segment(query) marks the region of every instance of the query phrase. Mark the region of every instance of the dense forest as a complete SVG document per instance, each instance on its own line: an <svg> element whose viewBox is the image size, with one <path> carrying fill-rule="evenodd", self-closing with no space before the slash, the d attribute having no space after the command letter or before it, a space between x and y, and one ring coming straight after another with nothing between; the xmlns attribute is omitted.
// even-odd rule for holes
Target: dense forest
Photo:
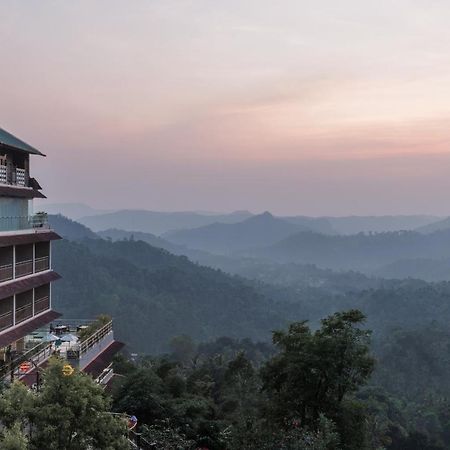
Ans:
<svg viewBox="0 0 450 450"><path fill-rule="evenodd" d="M66 239L55 243L53 257L55 269L64 276L54 287L54 307L69 317L93 317L101 313L113 315L117 337L128 344L127 352L137 352L139 356L134 363L121 356L116 362L116 371L123 376L112 392L114 412L139 415L142 439L156 443L154 448L265 449L293 449L442 450L450 447L450 376L450 282L432 282L404 277L369 276L358 271L335 271L310 263L284 262L237 255L226 256L188 248L151 234L111 230L97 234L77 223L60 217L52 217L53 225ZM355 254L375 241L382 243L422 238L438 241L449 233L444 231L426 235L413 232L384 233L380 235L328 236L322 239L358 243L352 247ZM391 245L393 254L405 244ZM172 246L176 254L162 248ZM325 369L323 380L318 376Z"/></svg>

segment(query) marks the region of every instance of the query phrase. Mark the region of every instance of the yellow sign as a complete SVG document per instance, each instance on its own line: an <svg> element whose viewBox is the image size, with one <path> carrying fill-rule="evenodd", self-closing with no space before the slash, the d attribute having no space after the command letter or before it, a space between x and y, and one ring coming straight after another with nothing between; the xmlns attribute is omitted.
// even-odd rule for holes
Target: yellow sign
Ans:
<svg viewBox="0 0 450 450"><path fill-rule="evenodd" d="M69 364L67 364L63 366L62 372L64 376L68 376L72 375L74 371L73 367Z"/></svg>

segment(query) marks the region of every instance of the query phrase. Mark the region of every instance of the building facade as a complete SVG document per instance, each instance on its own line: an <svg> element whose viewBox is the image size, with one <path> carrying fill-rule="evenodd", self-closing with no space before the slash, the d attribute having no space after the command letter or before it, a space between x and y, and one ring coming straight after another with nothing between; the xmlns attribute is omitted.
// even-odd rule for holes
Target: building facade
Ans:
<svg viewBox="0 0 450 450"><path fill-rule="evenodd" d="M60 329L67 335L71 335L71 342L65 341L63 335L53 325L46 334L45 329L62 315L52 309L52 283L61 277L52 268L52 242L62 238L48 225L47 214L33 211L33 199L44 198L40 184L30 173L30 159L45 156L41 152L0 128L0 376L12 379L16 377L24 379L46 361L51 354L57 353L67 357L72 365L89 372L96 378L109 379L104 372L114 355L123 345L114 340L112 323L103 323L97 327L86 325L73 325L72 328L60 321ZM30 362L29 371L21 372L19 367L25 367L24 361ZM86 328L93 330L90 336L86 336Z"/></svg>

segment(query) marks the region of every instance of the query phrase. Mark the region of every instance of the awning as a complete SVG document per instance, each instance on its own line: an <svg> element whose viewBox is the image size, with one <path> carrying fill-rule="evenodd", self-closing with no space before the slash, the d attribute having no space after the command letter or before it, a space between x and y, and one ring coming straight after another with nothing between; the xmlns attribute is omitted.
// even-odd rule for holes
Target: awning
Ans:
<svg viewBox="0 0 450 450"><path fill-rule="evenodd" d="M17 187L12 185L0 184L0 196L13 197L23 198L27 199L40 198L46 198L46 196L36 189L23 187Z"/></svg>

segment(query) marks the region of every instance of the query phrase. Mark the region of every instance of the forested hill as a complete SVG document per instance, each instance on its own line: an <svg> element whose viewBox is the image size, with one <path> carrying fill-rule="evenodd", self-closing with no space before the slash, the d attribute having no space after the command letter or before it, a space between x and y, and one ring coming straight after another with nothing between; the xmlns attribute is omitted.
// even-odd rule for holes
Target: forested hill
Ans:
<svg viewBox="0 0 450 450"><path fill-rule="evenodd" d="M140 241L126 241L112 242L99 239L86 239L81 242L60 241L55 243L53 257L55 269L64 277L54 285L54 308L63 313L65 317L79 318L92 317L104 313L113 315L118 338L127 343L130 349L147 353L158 353L165 350L168 342L174 335L187 334L200 341L226 335L233 337L249 337L260 340L267 340L271 330L284 324L273 303L241 281L220 271L196 265L183 256L176 256Z"/></svg>
<svg viewBox="0 0 450 450"><path fill-rule="evenodd" d="M94 239L98 237L94 232L87 227L78 222L70 219L64 216L58 214L56 215L48 215L49 225L54 229L64 238L73 240L77 240L81 239L88 238Z"/></svg>

